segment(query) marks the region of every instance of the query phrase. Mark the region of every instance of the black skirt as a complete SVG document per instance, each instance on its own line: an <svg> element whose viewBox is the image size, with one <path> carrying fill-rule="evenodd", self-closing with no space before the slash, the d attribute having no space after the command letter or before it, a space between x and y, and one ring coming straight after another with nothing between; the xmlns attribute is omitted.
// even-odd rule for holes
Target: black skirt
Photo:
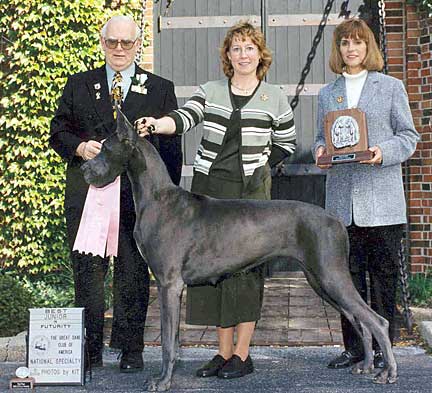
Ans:
<svg viewBox="0 0 432 393"><path fill-rule="evenodd" d="M187 287L186 308L186 323L193 325L206 325L224 327L231 327L243 322L250 322L260 320L264 286L264 267L262 265L248 271L234 274L220 281L215 285L199 285ZM193 177L192 192L198 193L221 199L256 199L267 200L271 199L271 176L268 166L263 172L265 173L259 186L253 190L243 190L241 184L198 174Z"/></svg>

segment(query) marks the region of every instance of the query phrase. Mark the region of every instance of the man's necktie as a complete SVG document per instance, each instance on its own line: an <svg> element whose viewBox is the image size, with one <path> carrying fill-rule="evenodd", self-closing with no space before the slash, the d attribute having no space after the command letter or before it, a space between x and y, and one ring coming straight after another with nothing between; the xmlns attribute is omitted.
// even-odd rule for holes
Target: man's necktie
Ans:
<svg viewBox="0 0 432 393"><path fill-rule="evenodd" d="M122 80L122 76L120 72L117 71L114 75L112 83L111 95L113 108L114 118L116 118L116 112L115 110L116 104L121 108L122 101L123 97L123 93L121 85Z"/></svg>

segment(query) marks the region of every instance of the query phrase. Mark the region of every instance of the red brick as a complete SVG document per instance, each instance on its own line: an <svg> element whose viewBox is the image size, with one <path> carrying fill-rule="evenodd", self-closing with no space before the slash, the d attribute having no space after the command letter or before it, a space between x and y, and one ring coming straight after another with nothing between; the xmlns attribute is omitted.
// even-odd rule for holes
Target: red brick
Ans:
<svg viewBox="0 0 432 393"><path fill-rule="evenodd" d="M417 263L415 260L414 262L412 257L411 259L411 272L414 273L423 273L423 268L422 263Z"/></svg>
<svg viewBox="0 0 432 393"><path fill-rule="evenodd" d="M388 9L399 9L403 8L402 5L403 4L399 1L386 1L385 4L385 8Z"/></svg>
<svg viewBox="0 0 432 393"><path fill-rule="evenodd" d="M408 70L407 75L409 79L411 77L414 78L418 77L418 70L416 69L412 69Z"/></svg>
<svg viewBox="0 0 432 393"><path fill-rule="evenodd" d="M389 26L398 26L403 25L403 18L399 17L386 17L386 25Z"/></svg>
<svg viewBox="0 0 432 393"><path fill-rule="evenodd" d="M403 49L397 48L393 48L395 49L389 49L388 52L388 56L391 57L402 57L404 56L404 52Z"/></svg>
<svg viewBox="0 0 432 393"><path fill-rule="evenodd" d="M407 25L408 29L415 29L419 28L419 21L417 20L411 20L407 22Z"/></svg>
<svg viewBox="0 0 432 393"><path fill-rule="evenodd" d="M411 257L411 261L412 265L417 265L422 264L425 262L425 257L420 255ZM415 266L411 266L413 267Z"/></svg>
<svg viewBox="0 0 432 393"><path fill-rule="evenodd" d="M422 69L421 72L421 76L424 77L431 75L431 71L428 67L428 69Z"/></svg>
<svg viewBox="0 0 432 393"><path fill-rule="evenodd" d="M391 32L387 34L387 40L390 41L397 41L402 42L404 39L404 35L403 33L395 32Z"/></svg>
<svg viewBox="0 0 432 393"><path fill-rule="evenodd" d="M421 86L422 84L422 79L418 77L417 72L416 75L413 77L408 77L407 80L407 85L409 86L416 85Z"/></svg>
<svg viewBox="0 0 432 393"><path fill-rule="evenodd" d="M419 31L416 29L411 29L407 31L407 37L412 38L417 38L421 36L420 31Z"/></svg>

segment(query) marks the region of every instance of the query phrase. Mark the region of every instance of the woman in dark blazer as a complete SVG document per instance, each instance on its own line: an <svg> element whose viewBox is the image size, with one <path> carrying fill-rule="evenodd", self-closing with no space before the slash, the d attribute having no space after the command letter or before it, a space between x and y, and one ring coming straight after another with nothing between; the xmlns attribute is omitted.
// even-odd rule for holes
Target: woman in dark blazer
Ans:
<svg viewBox="0 0 432 393"><path fill-rule="evenodd" d="M370 303L373 309L388 320L390 325L390 338L393 343L396 299L398 253L403 233L403 226L406 222L406 205L403 186L401 164L414 153L419 136L414 127L405 89L401 81L378 72L383 68L383 61L372 32L363 20L349 19L337 26L334 33L330 61L332 71L341 75L333 82L321 89L318 99L318 131L313 149L314 156L318 158L327 152L324 136L324 117L328 112L356 107L366 113L369 148L373 157L360 163L347 163L330 166L317 165L328 170L326 184L326 209L342 220L347 227L350 241L350 269L355 285L366 301L368 288L365 273L369 274ZM363 350L360 338L349 321L341 315L345 351L329 363L328 368L348 367L363 359ZM375 367L383 367L382 353L374 339Z"/></svg>

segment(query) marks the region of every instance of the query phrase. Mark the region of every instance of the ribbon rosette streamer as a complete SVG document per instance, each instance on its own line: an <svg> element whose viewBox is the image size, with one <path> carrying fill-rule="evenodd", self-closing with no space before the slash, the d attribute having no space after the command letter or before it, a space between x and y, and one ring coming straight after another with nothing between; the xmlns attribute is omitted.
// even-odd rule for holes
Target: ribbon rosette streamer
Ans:
<svg viewBox="0 0 432 393"><path fill-rule="evenodd" d="M102 188L97 188L91 185L89 187L77 235L74 244L73 249L87 254L91 253L94 256L98 255L102 257L109 256L117 256L119 231L120 207L120 177L116 177L115 181Z"/></svg>

